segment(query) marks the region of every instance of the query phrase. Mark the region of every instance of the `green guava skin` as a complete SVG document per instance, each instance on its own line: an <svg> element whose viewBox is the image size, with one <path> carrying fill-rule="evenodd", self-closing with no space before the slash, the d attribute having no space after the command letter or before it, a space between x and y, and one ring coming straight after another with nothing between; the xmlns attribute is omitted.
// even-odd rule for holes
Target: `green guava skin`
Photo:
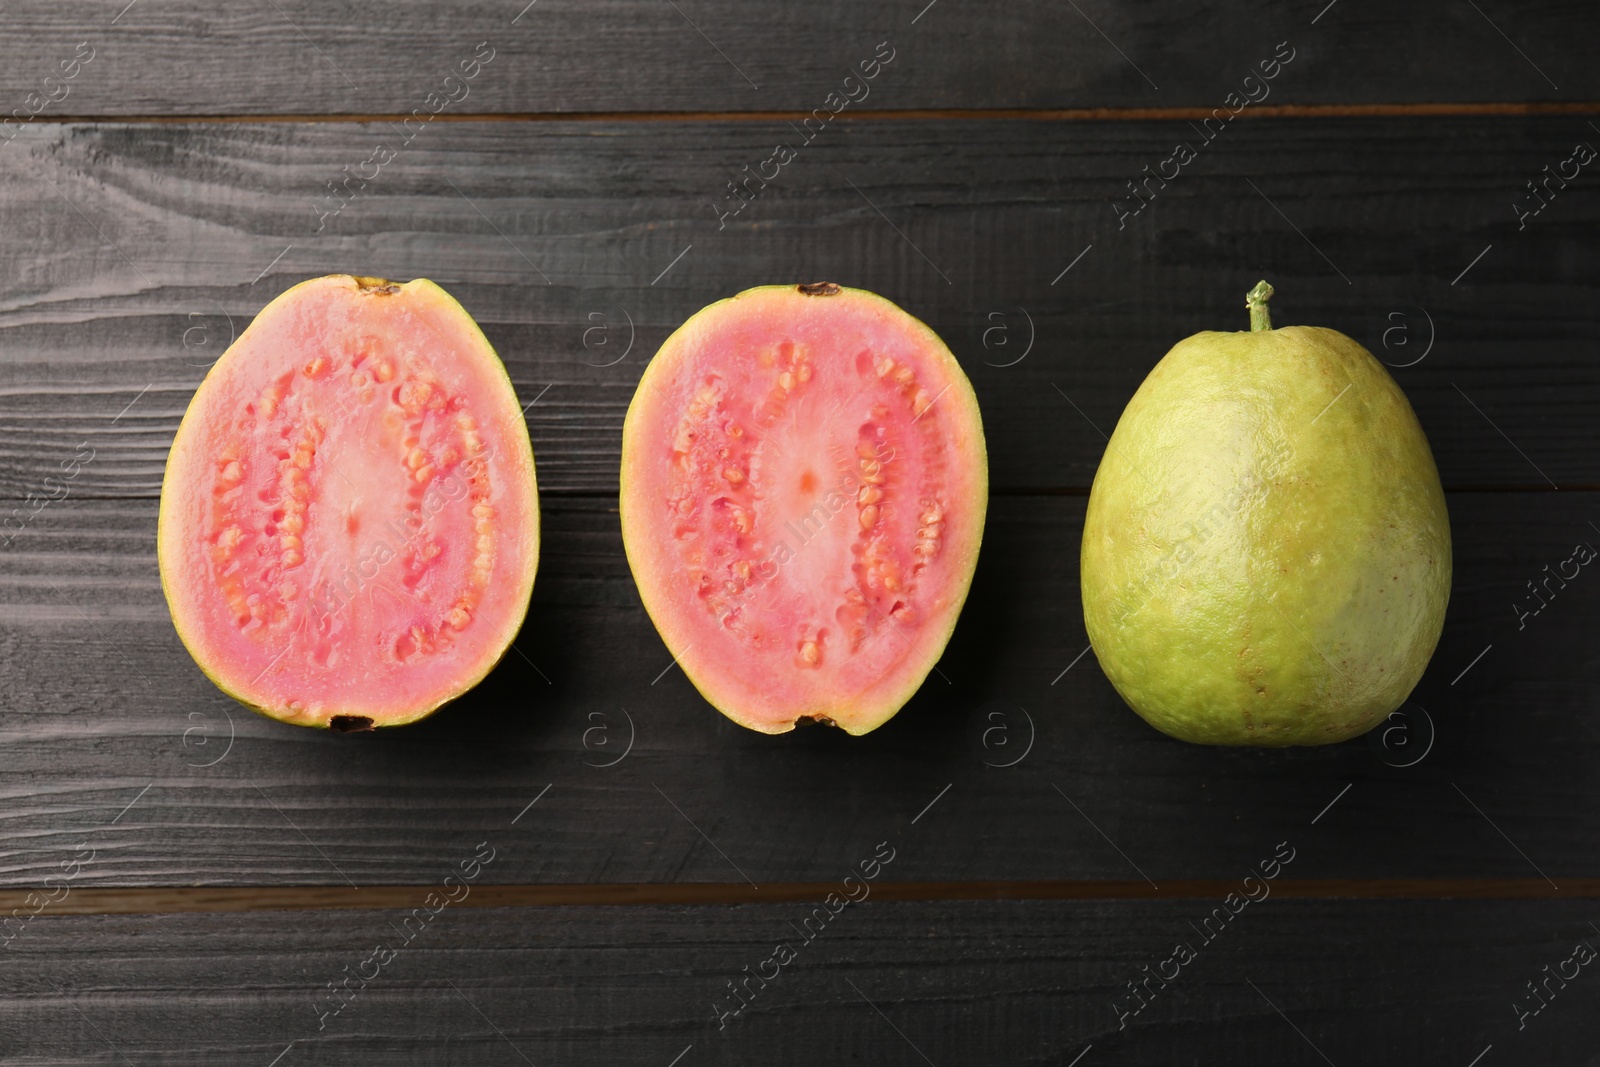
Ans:
<svg viewBox="0 0 1600 1067"><path fill-rule="evenodd" d="M1202 744L1278 746L1329 744L1365 733L1402 704L1417 684L1440 637L1451 585L1452 552L1445 498L1428 442L1404 394L1380 363L1356 341L1330 328L1294 326L1256 331L1199 333L1176 344L1145 380L1119 420L1091 489L1082 544L1081 575L1085 623L1100 664L1122 698L1151 725L1176 738Z"/></svg>

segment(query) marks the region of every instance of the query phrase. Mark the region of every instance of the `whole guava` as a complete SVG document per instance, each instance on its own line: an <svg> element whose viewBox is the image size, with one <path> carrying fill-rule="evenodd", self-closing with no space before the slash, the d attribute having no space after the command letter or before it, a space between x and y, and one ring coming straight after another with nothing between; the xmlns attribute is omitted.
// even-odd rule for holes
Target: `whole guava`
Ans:
<svg viewBox="0 0 1600 1067"><path fill-rule="evenodd" d="M1263 281L1248 295L1251 331L1199 333L1178 343L1149 374L1122 414L1093 482L1082 541L1081 580L1086 628L1102 668L1125 701L1150 724L1179 739L1206 744L1285 746L1333 743L1364 733L1402 704L1420 679L1440 636L1451 587L1452 552L1445 498L1427 439L1398 384L1365 348L1340 332L1316 326L1272 329L1265 305L1273 289Z"/></svg>

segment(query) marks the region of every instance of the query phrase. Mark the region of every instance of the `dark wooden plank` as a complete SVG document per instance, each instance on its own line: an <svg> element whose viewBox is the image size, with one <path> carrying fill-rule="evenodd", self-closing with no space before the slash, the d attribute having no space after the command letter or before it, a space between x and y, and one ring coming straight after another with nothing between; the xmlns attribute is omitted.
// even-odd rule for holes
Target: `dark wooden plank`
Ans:
<svg viewBox="0 0 1600 1067"><path fill-rule="evenodd" d="M36 910L47 899L50 915L122 915L280 911L363 910L410 907L435 887L424 885L309 885L229 887L97 887L80 884L63 895L52 880L47 888L0 888L0 916L17 909ZM485 908L513 907L735 905L815 902L837 889L832 882L771 882L758 886L745 882L495 884L479 880L470 896L455 903L458 907ZM1164 879L1160 886L1137 880L1020 881L1016 880L918 881L874 881L871 896L878 901L1012 901L1220 899L1238 887L1232 879ZM1278 898L1313 900L1600 900L1600 878L1563 877L1558 886L1539 878L1279 878L1272 891Z"/></svg>
<svg viewBox="0 0 1600 1067"><path fill-rule="evenodd" d="M1579 0L1471 5L1435 0L1399 6L1325 5L1284 0L1206 5L1097 1L1073 6L1035 0L996 6L908 0L871 5L825 0L800 5L732 0L690 0L674 6L649 0L563 0L365 4L300 0L237 9L189 0L134 4L31 0L6 4L0 26L0 92L15 107L83 41L95 52L51 109L77 115L285 113L408 113L436 90L455 94L447 111L518 112L799 109L816 108L883 41L897 54L864 103L893 108L1216 106L1286 40L1295 57L1266 102L1594 100L1600 84L1583 48L1596 27L1594 7ZM461 88L443 81L482 41L494 58Z"/></svg>
<svg viewBox="0 0 1600 1067"><path fill-rule="evenodd" d="M334 1060L367 1064L803 1064L829 1063L1050 1065L1239 1063L1400 1065L1492 1063L1578 1063L1591 1053L1600 1033L1588 986L1594 965L1572 962L1577 946L1599 945L1587 904L1515 902L1307 902L1268 897L1199 933L1217 900L1146 903L857 903L797 933L811 912L805 905L457 910L386 911L36 918L11 942L0 978L0 1026L9 1056L19 1063L293 1064ZM734 1016L728 984L747 969L771 980L750 980L749 1004ZM1553 995L1538 1012L1527 985L1560 968L1577 977L1549 979ZM337 1015L326 984L349 973L351 993ZM1241 879L1249 864L1273 856L1269 838L1240 857ZM895 851L909 857L935 829L921 837L896 835ZM1194 953L1185 965L1159 972L1181 942ZM1153 975L1141 1010L1127 987ZM768 964L780 942L792 946L787 965ZM487 831L503 858L520 848Z"/></svg>
<svg viewBox="0 0 1600 1067"><path fill-rule="evenodd" d="M325 183L394 135L389 125L32 126L0 159L0 199L9 236L0 255L0 495L23 500L84 446L95 454L69 488L74 496L155 496L167 446L203 368L268 299L299 279L336 270L441 280L484 322L526 400L545 491L615 493L621 421L644 362L669 331L700 306L755 283L827 277L883 292L936 326L969 369L985 408L996 490L1088 487L1107 433L1145 373L1175 340L1202 328L1242 328L1241 294L1262 274L1278 284L1277 320L1342 327L1392 363L1431 437L1447 487L1600 484L1595 341L1600 295L1600 199L1587 169L1521 230L1511 205L1527 183L1596 133L1576 117L1265 120L1236 123L1120 231L1114 201L1180 138L1198 140L1188 123L840 122L804 150L771 188L720 229L715 206L727 180L794 132L787 123L471 123L432 129L317 232Z"/></svg>
<svg viewBox="0 0 1600 1067"><path fill-rule="evenodd" d="M1520 628L1513 603L1532 604L1526 586L1596 535L1597 493L1451 493L1458 578L1441 646L1387 752L1364 741L1300 751L1242 751L1189 746L1162 737L1125 708L1085 650L1077 578L1082 496L996 498L968 610L936 674L894 721L863 739L820 727L773 739L734 727L711 709L675 669L637 600L610 502L577 497L547 500L542 571L515 653L470 695L423 724L377 735L339 736L276 724L244 712L216 691L187 657L168 622L152 556L155 502L67 500L47 510L0 558L0 883L36 886L80 845L97 851L80 885L425 884L475 833L511 822L526 843L489 876L498 883L829 881L851 854L910 824L929 834L895 869L896 880L1232 878L1262 838L1305 841L1296 878L1551 878L1600 876L1591 842L1600 823L1600 798L1590 786L1600 735L1590 720L1600 599L1582 575Z"/></svg>

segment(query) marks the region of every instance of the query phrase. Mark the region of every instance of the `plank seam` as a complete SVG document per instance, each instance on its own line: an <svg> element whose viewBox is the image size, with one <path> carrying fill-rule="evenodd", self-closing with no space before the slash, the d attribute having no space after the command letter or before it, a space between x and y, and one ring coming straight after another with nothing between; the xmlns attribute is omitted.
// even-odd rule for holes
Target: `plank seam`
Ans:
<svg viewBox="0 0 1600 1067"><path fill-rule="evenodd" d="M1245 119L1434 116L1600 115L1600 101L1453 102L1259 105L1237 116ZM1214 107L990 108L948 108L858 109L837 117L842 121L929 121L952 120L1076 121L1192 121L1211 117ZM810 111L779 109L740 111L599 111L438 113L431 121L443 123L521 122L760 122L797 121L810 117ZM375 113L280 113L100 114L57 115L39 121L40 125L118 124L299 123L316 124L401 122L410 115Z"/></svg>
<svg viewBox="0 0 1600 1067"><path fill-rule="evenodd" d="M54 915L233 913L264 911L407 909L417 907L438 887L427 885L391 885L356 887L326 885L269 887L80 888L38 910ZM744 883L478 885L456 907L696 906L756 905L818 901L837 888L833 883L793 882L754 886ZM1144 881L984 881L879 883L872 888L872 899L882 902L1118 901L1139 902L1222 898L1237 887L1228 879L1162 880L1159 890ZM1302 900L1508 900L1600 899L1600 878L1562 877L1559 890L1538 878L1288 879L1274 883L1272 896ZM26 889L0 890L0 911L32 908L38 896Z"/></svg>

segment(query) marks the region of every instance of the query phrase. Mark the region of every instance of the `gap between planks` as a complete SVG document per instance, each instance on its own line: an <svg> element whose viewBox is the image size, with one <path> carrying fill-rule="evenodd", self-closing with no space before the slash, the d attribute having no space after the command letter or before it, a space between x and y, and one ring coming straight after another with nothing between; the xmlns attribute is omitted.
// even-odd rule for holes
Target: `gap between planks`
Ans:
<svg viewBox="0 0 1600 1067"><path fill-rule="evenodd" d="M1472 102L1255 105L1235 118L1326 118L1330 117L1600 115L1600 101L1534 102ZM1097 107L1093 108L1033 108L859 109L838 117L847 121L970 120L1074 121L1160 121L1199 120L1211 116L1214 107ZM792 121L811 117L811 111L797 110L701 111L495 112L435 114L430 121L453 123L496 122L658 122ZM53 116L43 122L54 125L97 124L315 123L394 123L411 117L404 114L358 113L296 114L192 114L92 114Z"/></svg>
<svg viewBox="0 0 1600 1067"><path fill-rule="evenodd" d="M173 914L296 910L411 909L440 887L431 885L383 885L360 888L337 886L121 888L89 887L74 889L64 898L41 909L51 915ZM477 885L455 907L560 907L604 905L658 906L766 904L816 902L839 889L838 882L773 883L758 888L742 883ZM982 881L877 883L870 898L879 901L1150 901L1221 898L1239 889L1237 880L1163 880L1158 889L1143 881ZM1561 877L1558 889L1537 878L1302 879L1276 881L1271 896L1305 900L1540 900L1600 898L1600 878ZM30 889L0 889L0 912L26 908Z"/></svg>

